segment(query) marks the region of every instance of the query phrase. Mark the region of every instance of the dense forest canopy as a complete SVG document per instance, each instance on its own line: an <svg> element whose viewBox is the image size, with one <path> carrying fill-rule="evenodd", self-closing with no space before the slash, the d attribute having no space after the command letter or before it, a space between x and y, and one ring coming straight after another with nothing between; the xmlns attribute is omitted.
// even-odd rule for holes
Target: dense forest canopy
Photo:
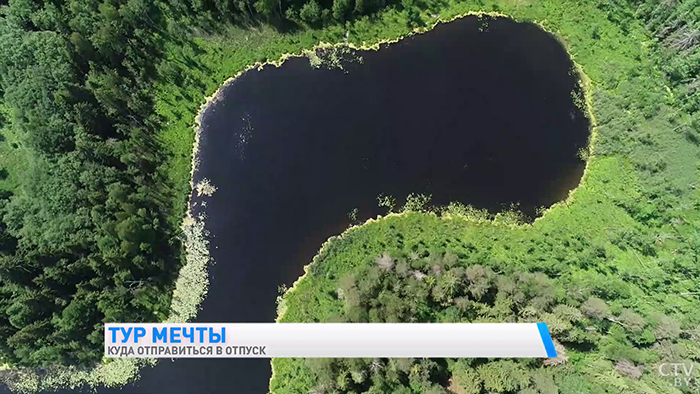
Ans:
<svg viewBox="0 0 700 394"><path fill-rule="evenodd" d="M525 272L510 268L492 267L466 262L489 261L491 255L464 241L453 248L459 252L430 253L417 247L408 255L395 258L385 251L373 263L339 278L337 296L342 306L332 320L343 322L451 322L460 321L483 322L548 322L551 333L567 344L581 349L600 345L605 353L616 361L614 368L624 376L640 378L646 361L659 357L677 344L693 347L680 339L681 329L677 321L658 313L645 318L633 310L617 304L611 308L606 301L596 296L603 284L588 289L574 278L560 277L555 280L540 272ZM456 393L480 394L484 389L488 392L553 393L557 387L563 392L590 392L585 381L565 370L550 368L568 363L569 359L564 347L555 342L559 357L543 361L530 359L515 360L458 359L454 360L402 359L337 359L309 359L304 362L317 377L316 392L445 393L445 387ZM613 292L623 294L631 292L621 282L607 284L607 297ZM641 350L634 347L658 342L664 345Z"/></svg>
<svg viewBox="0 0 700 394"><path fill-rule="evenodd" d="M169 286L178 263L179 248L175 229L171 222L171 192L155 170L163 161L163 152L157 141L158 119L153 116L152 83L157 74L153 60L159 58L163 41L158 32L162 27L163 12L155 3L146 1L112 2L52 2L12 1L2 7L0 26L0 68L2 99L12 116L5 128L19 136L27 161L22 186L5 194L2 205L3 217L0 268L2 358L13 364L40 366L62 363L90 363L101 359L102 321L156 321L169 307ZM7 168L11 172L21 168Z"/></svg>
<svg viewBox="0 0 700 394"><path fill-rule="evenodd" d="M498 361L408 360L325 361L284 365L279 374L308 388L349 392L438 392L451 384L465 392L553 392L552 383L561 391L600 392L594 383L580 383L576 374L607 374L607 386L625 390L645 366L671 354L698 361L698 300L700 240L697 149L700 139L700 0L594 0L573 2L404 0L239 0L80 0L62 1L0 0L0 327L0 360L13 366L92 365L102 358L102 323L113 321L159 321L168 315L174 279L182 260L180 224L187 202L193 119L201 102L220 82L254 63L307 48L322 40L352 39L359 43L401 36L414 27L428 25L433 15L485 11L522 14L526 20L544 20L577 49L577 59L597 85L592 98L599 134L592 153L602 160L593 162L598 189L584 188L565 221L555 209L542 224L550 238L531 240L533 249L521 249L518 268L499 256L460 254L441 245L444 227L433 228L435 242L418 251L379 248L361 255L350 254L362 268L318 284L335 292L329 308L295 313L293 297L317 297L312 288L288 297L289 319L341 319L351 321L526 319L544 316L566 347L576 369L564 371L575 383L529 362ZM485 242L475 248L507 248L523 239ZM567 9L578 13L575 31L560 17ZM532 290L518 299L509 292L513 282ZM639 262L650 271L640 273L631 268ZM592 362L598 371L577 367ZM600 224L605 216L619 225ZM621 281L595 281L619 275ZM570 286L584 287L578 297ZM416 302L411 308L400 297ZM577 280L560 281L567 274Z"/></svg>
<svg viewBox="0 0 700 394"><path fill-rule="evenodd" d="M103 321L158 321L168 314L172 282L180 262L179 222L183 213L184 187L176 189L159 168L166 162L167 151L158 135L164 124L154 110L154 82L165 79L178 80L179 65L163 61L165 42L177 42L179 34L207 25L209 30L225 28L228 24L251 26L270 23L281 26L329 23L382 8L386 3L365 5L302 3L274 1L186 1L156 2L143 0L73 1L42 1L16 0L0 5L0 63L3 141L17 140L1 149L16 160L1 164L4 177L16 182L1 182L0 271L0 346L3 360L16 365L91 364L101 359Z"/></svg>

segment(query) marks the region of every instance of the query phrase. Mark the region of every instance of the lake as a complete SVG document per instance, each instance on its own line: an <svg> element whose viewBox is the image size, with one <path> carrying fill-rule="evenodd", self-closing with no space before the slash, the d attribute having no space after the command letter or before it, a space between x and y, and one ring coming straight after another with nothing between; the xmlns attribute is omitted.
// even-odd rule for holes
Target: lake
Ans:
<svg viewBox="0 0 700 394"><path fill-rule="evenodd" d="M221 100L210 106L202 118L201 162L194 181L207 177L219 190L206 200L207 228L211 233L211 256L216 263L210 269L210 290L197 320L203 322L273 322L278 285L294 282L326 239L343 231L350 225L349 212L356 208L361 221L386 211L378 207L377 196L383 194L402 200L410 193L429 193L437 206L456 201L497 212L514 204L532 218L538 208L562 200L579 183L585 164L576 153L587 145L590 125L581 110L573 104L571 92L579 88L568 54L554 38L533 25L491 18L486 29L476 17L466 17L374 51L358 51L363 62L348 62L343 69L313 69L306 58L292 58L279 67L269 66L246 73L223 89ZM97 392L146 393L266 393L270 376L269 360L232 360L164 360L154 368L142 371L142 380L121 390L102 390ZM202 198L194 198L200 208Z"/></svg>

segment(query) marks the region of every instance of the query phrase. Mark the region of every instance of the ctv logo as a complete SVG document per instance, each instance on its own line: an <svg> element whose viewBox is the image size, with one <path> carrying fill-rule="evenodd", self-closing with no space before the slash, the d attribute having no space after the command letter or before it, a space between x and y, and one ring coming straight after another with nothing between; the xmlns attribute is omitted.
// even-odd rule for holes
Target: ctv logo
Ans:
<svg viewBox="0 0 700 394"><path fill-rule="evenodd" d="M675 387L700 387L700 380L698 377L698 369L696 365L692 363L661 363L658 368L659 374L664 377L673 377Z"/></svg>

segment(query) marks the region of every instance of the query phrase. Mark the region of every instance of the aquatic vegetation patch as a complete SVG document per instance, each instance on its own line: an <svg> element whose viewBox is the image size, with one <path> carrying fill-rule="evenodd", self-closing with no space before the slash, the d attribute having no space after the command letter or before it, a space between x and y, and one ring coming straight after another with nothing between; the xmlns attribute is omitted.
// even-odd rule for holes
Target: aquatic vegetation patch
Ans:
<svg viewBox="0 0 700 394"><path fill-rule="evenodd" d="M345 68L348 63L362 63L363 61L362 57L357 54L356 50L346 45L337 45L323 44L323 43L311 49L306 49L302 51L303 56L308 57L311 68L339 69L345 71Z"/></svg>

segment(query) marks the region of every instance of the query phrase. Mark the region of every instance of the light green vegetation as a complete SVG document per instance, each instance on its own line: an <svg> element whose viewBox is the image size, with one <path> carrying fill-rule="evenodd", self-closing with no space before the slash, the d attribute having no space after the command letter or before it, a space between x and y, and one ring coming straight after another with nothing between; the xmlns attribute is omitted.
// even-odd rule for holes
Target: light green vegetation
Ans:
<svg viewBox="0 0 700 394"><path fill-rule="evenodd" d="M565 393L605 393L623 387L635 393L677 393L672 380L660 378L653 366L662 361L690 362L699 360L700 349L697 345L699 314L694 294L700 269L692 256L697 244L685 245L667 236L650 237L622 208L609 206L599 222L582 217L586 203L603 208L595 191L605 188L614 199L624 188L610 189L610 177L591 174L569 204L559 204L532 225L511 226L508 220L487 221L484 213L453 204L438 215L412 212L387 217L352 229L325 244L304 276L279 302L280 322L355 321L480 321L484 322L545 321L559 343L560 358L551 366L539 360L516 362L508 373L502 361L468 360L432 363L427 360L318 360L274 359L273 393L298 393L317 388L318 392L365 392L350 390L362 387L373 392L441 392L439 385L448 386L456 393L502 392ZM611 158L593 162L612 174L621 169L619 159ZM545 374L555 387L545 390L538 386L538 377ZM364 378L341 384L343 370ZM631 171L621 170L617 178L634 182ZM457 381L464 374L473 377L460 384L448 379L451 372ZM491 383L483 376L488 369L498 374ZM486 267L483 281L473 275ZM372 372L372 364L379 362L380 372ZM523 272L533 276L522 282ZM396 391L404 386L413 391ZM417 375L414 370L430 372Z"/></svg>
<svg viewBox="0 0 700 394"><path fill-rule="evenodd" d="M0 192L11 192L15 194L20 193L21 180L25 174L26 169L29 165L29 161L30 157L22 145L22 141L12 123L12 115L11 108L5 105L0 105Z"/></svg>

